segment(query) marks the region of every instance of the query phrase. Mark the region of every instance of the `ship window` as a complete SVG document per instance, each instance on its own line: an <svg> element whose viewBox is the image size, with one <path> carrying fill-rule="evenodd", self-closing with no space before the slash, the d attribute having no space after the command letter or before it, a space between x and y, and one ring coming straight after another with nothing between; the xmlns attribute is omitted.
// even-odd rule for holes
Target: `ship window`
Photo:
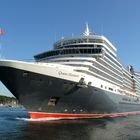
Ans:
<svg viewBox="0 0 140 140"><path fill-rule="evenodd" d="M91 53L91 49L88 49L88 53Z"/></svg>
<svg viewBox="0 0 140 140"><path fill-rule="evenodd" d="M76 54L76 49L73 49L73 53Z"/></svg>
<svg viewBox="0 0 140 140"><path fill-rule="evenodd" d="M101 85L101 88L103 88L103 85Z"/></svg>
<svg viewBox="0 0 140 140"><path fill-rule="evenodd" d="M87 49L84 49L84 53L87 53Z"/></svg>
<svg viewBox="0 0 140 140"><path fill-rule="evenodd" d="M69 54L69 49L66 49L65 52L65 54Z"/></svg>
<svg viewBox="0 0 140 140"><path fill-rule="evenodd" d="M62 49L58 50L51 51L47 52L34 56L36 60L37 60L48 57L56 55L72 54L80 54L78 53L85 54L96 54L101 53L101 49L102 51L101 47L97 48L93 48L93 44L92 46L90 45L86 46L85 45L81 46L67 46ZM72 47L69 49L67 48ZM76 48L77 47L79 48ZM86 47L88 48L85 48ZM68 49L65 49L66 48Z"/></svg>
<svg viewBox="0 0 140 140"><path fill-rule="evenodd" d="M82 49L78 50L81 52L79 53L84 53L84 50Z"/></svg>
<svg viewBox="0 0 140 140"><path fill-rule="evenodd" d="M113 91L113 89L109 87L109 90Z"/></svg>

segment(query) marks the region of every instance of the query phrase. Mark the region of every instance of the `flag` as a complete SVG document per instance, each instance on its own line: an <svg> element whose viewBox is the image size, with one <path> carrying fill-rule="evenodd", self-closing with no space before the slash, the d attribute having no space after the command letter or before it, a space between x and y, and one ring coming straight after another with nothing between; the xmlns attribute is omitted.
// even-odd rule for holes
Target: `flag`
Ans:
<svg viewBox="0 0 140 140"><path fill-rule="evenodd" d="M0 36L4 34L3 30L0 28Z"/></svg>

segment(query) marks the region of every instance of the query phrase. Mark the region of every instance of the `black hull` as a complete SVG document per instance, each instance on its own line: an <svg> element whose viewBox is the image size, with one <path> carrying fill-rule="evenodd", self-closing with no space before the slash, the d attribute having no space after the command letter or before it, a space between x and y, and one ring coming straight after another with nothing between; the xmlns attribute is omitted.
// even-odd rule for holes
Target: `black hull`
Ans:
<svg viewBox="0 0 140 140"><path fill-rule="evenodd" d="M128 99L127 101L123 99L124 97L123 95L115 94L114 93L90 86L86 88L82 88L78 86L78 83L57 78L27 71L17 69L8 67L2 67L1 65L0 70L0 79L2 82L11 92L21 103L26 108L31 112L44 112L48 113L81 114L91 114L116 113L127 112L140 111L140 102L135 100L132 96L132 98L124 96Z"/></svg>

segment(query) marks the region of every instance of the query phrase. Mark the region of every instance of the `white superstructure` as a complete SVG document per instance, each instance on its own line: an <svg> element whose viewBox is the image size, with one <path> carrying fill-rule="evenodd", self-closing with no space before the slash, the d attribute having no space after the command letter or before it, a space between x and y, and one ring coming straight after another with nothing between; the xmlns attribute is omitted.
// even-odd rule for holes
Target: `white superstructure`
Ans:
<svg viewBox="0 0 140 140"><path fill-rule="evenodd" d="M114 94L119 94L139 97L140 91L140 80L136 74L135 74L132 66L130 66L126 69L124 68L117 58L117 50L107 38L103 36L96 35L91 33L88 27L87 23L85 31L82 36L74 37L73 37L69 39L62 39L54 44L54 49L50 51L40 54L36 55L35 58L37 62L42 62L57 63L59 64L72 66L74 67L74 71L82 73L85 75L85 82L88 81L91 85L105 90L108 91L114 92Z"/></svg>

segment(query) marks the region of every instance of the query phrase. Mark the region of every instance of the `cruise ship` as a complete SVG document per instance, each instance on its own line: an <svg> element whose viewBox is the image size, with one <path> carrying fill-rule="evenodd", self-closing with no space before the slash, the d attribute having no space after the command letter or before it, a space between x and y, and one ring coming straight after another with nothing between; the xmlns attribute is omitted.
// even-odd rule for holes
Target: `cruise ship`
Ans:
<svg viewBox="0 0 140 140"><path fill-rule="evenodd" d="M62 38L58 41L54 43L52 50L38 54L34 56L35 61L31 62L27 62L11 60L0 60L0 79L2 82L20 102L29 112L30 118L35 119L75 119L109 117L115 117L120 116L140 114L140 73L135 71L131 65L126 68L118 61L117 50L113 44L103 35L97 35L89 30L88 24L86 24L85 30L83 34L78 36L73 36L70 38Z"/></svg>

